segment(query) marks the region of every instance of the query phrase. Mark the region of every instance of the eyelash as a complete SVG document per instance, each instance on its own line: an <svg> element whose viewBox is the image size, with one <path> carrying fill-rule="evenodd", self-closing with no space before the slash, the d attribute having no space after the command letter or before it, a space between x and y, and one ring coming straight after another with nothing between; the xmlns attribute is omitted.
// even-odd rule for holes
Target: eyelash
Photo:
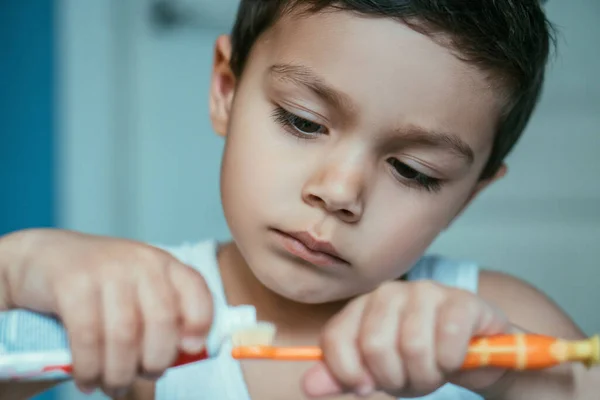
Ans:
<svg viewBox="0 0 600 400"><path fill-rule="evenodd" d="M327 129L323 125L315 123L304 118L298 116L280 107L276 107L273 113L273 116L276 122L283 126L286 130L295 136L304 139L315 139L319 135L327 133ZM295 125L301 123L311 124L324 130L324 132L306 132L302 130Z"/></svg>
<svg viewBox="0 0 600 400"><path fill-rule="evenodd" d="M317 135L327 134L326 128L322 125L313 122L289 112L281 107L276 107L273 113L274 120L290 133L295 136L304 139L316 139ZM436 192L440 190L442 185L442 181L419 172L395 158L390 157L386 161L394 168L394 172L401 179L417 186L429 192ZM295 125L299 123L311 124L322 129L326 132L305 132Z"/></svg>
<svg viewBox="0 0 600 400"><path fill-rule="evenodd" d="M410 181L411 184L415 184L429 192L437 192L441 189L443 181L439 179L431 177L416 170L395 158L390 157L386 160L394 169L394 173L401 176L401 178ZM409 174L410 176L402 175L404 174Z"/></svg>

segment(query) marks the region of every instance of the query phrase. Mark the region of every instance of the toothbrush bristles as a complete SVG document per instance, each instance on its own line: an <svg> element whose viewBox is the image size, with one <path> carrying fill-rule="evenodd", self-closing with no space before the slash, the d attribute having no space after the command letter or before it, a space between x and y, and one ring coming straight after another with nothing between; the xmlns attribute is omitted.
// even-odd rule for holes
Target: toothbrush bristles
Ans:
<svg viewBox="0 0 600 400"><path fill-rule="evenodd" d="M273 345L276 332L276 328L274 324L260 321L254 326L237 331L232 336L232 343L234 347L270 346Z"/></svg>

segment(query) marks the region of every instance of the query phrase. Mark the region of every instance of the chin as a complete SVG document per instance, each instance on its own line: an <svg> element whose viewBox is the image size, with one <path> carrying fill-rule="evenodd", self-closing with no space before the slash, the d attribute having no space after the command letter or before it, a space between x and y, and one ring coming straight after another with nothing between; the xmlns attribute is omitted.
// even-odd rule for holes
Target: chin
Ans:
<svg viewBox="0 0 600 400"><path fill-rule="evenodd" d="M341 290L342 282L329 277L321 277L316 273L308 270L300 271L289 271L287 266L277 270L266 268L255 268L251 265L250 268L257 279L262 285L272 292L281 297L297 303L308 304L323 304L338 301L350 297L349 295L344 295Z"/></svg>

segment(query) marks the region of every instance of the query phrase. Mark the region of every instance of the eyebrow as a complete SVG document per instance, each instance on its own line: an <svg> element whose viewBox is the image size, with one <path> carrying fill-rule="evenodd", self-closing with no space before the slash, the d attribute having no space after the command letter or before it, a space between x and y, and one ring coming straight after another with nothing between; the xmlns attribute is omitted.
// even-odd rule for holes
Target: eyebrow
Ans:
<svg viewBox="0 0 600 400"><path fill-rule="evenodd" d="M350 97L330 86L309 67L296 64L282 63L272 65L269 69L269 74L275 78L282 81L288 81L299 86L304 86L349 118L355 113L356 107ZM474 161L474 153L470 146L457 135L453 134L429 130L419 126L411 125L409 127L395 130L395 135L403 140L422 145L447 149L464 159L470 164Z"/></svg>
<svg viewBox="0 0 600 400"><path fill-rule="evenodd" d="M310 68L305 65L287 64L274 64L269 69L270 75L279 80L283 81L287 81L299 86L303 86L307 88L335 109L349 117L354 113L356 107L350 97L329 85Z"/></svg>
<svg viewBox="0 0 600 400"><path fill-rule="evenodd" d="M396 136L403 140L416 144L433 147L443 148L451 151L460 157L465 159L467 163L472 164L474 160L474 153L471 147L458 136L454 134L447 133L429 130L418 126L411 125L405 128L396 129Z"/></svg>

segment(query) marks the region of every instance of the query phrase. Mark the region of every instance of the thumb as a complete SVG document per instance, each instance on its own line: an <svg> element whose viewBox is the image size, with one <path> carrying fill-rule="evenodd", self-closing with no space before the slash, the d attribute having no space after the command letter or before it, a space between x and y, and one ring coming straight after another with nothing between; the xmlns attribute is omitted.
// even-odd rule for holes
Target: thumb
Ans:
<svg viewBox="0 0 600 400"><path fill-rule="evenodd" d="M302 381L302 388L306 395L314 398L334 395L343 393L343 388L335 379L328 370L326 366L321 361L308 370L304 375Z"/></svg>

